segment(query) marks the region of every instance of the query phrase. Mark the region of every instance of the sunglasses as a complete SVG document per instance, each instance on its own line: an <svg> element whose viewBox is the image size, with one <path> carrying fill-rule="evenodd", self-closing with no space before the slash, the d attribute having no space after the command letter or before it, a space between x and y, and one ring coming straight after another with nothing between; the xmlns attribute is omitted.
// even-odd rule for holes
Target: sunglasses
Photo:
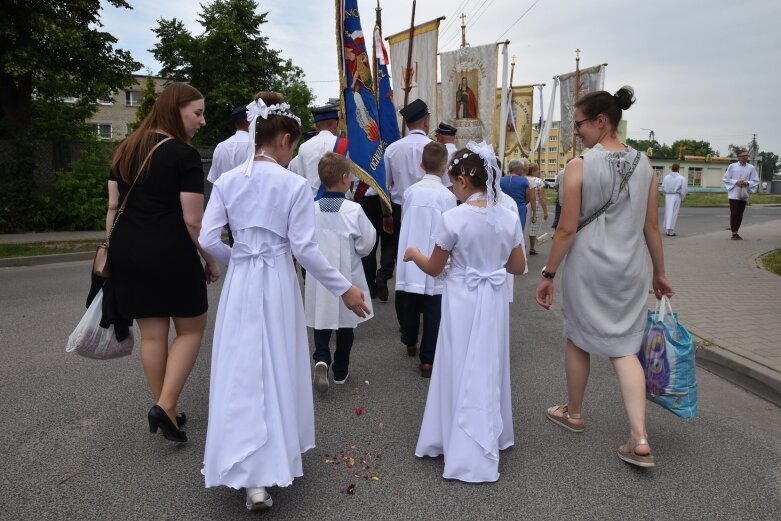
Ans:
<svg viewBox="0 0 781 521"><path fill-rule="evenodd" d="M572 123L574 123L574 127L575 129L579 129L584 122L596 119L597 116L593 116L595 117L586 118L579 121L576 120Z"/></svg>

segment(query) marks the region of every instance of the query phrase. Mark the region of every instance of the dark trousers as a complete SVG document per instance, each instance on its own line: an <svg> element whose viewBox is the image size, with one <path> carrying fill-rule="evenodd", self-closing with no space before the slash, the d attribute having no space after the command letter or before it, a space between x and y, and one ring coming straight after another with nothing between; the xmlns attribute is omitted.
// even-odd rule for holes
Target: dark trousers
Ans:
<svg viewBox="0 0 781 521"><path fill-rule="evenodd" d="M375 295L377 283L383 283L392 278L395 267L401 219L401 205L392 204L394 234L388 234L383 231L382 224L382 209L379 196L365 196L361 199L360 204L364 212L376 230L377 238L372 251L366 256L362 258L362 262L368 286L372 297ZM377 251L379 245L380 251L380 267L377 269Z"/></svg>
<svg viewBox="0 0 781 521"><path fill-rule="evenodd" d="M554 219L552 224L552 228L555 230L557 227L559 222L561 211L561 206L559 202L558 195L557 198L555 208L555 214Z"/></svg>
<svg viewBox="0 0 781 521"><path fill-rule="evenodd" d="M745 208L747 204L747 200L741 200L729 199L730 213L730 227L733 234L737 233L741 225Z"/></svg>
<svg viewBox="0 0 781 521"><path fill-rule="evenodd" d="M349 368L349 357L354 339L354 332L353 328L339 328L336 332L336 347L333 358L333 364L329 346L331 334L334 330L327 329L323 330L314 329L314 338L315 350L313 356L314 362L324 362L332 368L334 380L342 380L347 376Z"/></svg>
<svg viewBox="0 0 781 521"><path fill-rule="evenodd" d="M425 295L400 291L396 291L395 296L399 318L402 328L401 339L402 343L409 346L417 344L420 326L421 314L423 321L423 332L419 347L419 356L422 363L433 363L438 335L441 316L441 295Z"/></svg>

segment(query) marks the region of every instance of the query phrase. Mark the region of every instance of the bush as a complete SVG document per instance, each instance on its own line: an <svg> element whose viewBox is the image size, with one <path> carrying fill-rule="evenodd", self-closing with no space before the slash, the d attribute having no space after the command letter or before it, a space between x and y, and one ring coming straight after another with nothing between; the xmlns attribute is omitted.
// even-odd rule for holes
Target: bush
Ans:
<svg viewBox="0 0 781 521"><path fill-rule="evenodd" d="M33 230L45 229L49 227L48 217L46 208L49 203L49 198L39 194L35 181L30 177L11 180L0 184L0 233L15 233Z"/></svg>
<svg viewBox="0 0 781 521"><path fill-rule="evenodd" d="M104 228L107 205L107 182L110 166L111 145L96 143L89 146L79 160L72 162L67 169L55 173L56 195L48 206L49 222L52 228L66 230L98 230Z"/></svg>

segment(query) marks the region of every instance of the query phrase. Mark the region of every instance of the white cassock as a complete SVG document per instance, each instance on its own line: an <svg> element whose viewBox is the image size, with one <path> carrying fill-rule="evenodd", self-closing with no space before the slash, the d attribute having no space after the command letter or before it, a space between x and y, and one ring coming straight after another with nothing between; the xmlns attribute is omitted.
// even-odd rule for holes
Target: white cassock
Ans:
<svg viewBox="0 0 781 521"><path fill-rule="evenodd" d="M423 178L404 191L402 210L402 219L397 252L396 275L395 290L424 295L441 295L444 284L443 280L428 276L412 262L403 262L404 253L408 247L416 247L425 255L431 255L435 245L432 236L441 223L443 212L456 207L458 201L453 193L443 185L440 176L425 174Z"/></svg>
<svg viewBox="0 0 781 521"><path fill-rule="evenodd" d="M512 197L500 191L498 201L500 205L505 207L513 212L520 220L520 216L517 204ZM507 283L508 299L511 304L513 302L514 294L514 275L508 272L507 275ZM526 263L526 266L523 274L528 273L528 259L525 248L525 241L520 244L522 249Z"/></svg>
<svg viewBox="0 0 781 521"><path fill-rule="evenodd" d="M303 178L274 163L256 160L248 176L239 168L223 174L214 185L203 219L199 242L204 249L228 266L215 323L211 366L208 427L202 473L207 487L224 485L232 488L286 486L303 474L301 454L315 446L314 420L308 340L302 298L291 254L303 265L312 281L316 279L336 295L344 294L352 285L322 255L315 240L315 220L311 189ZM227 223L234 232L235 243L231 249L221 241L220 232Z"/></svg>
<svg viewBox="0 0 781 521"><path fill-rule="evenodd" d="M212 160L207 179L210 183L215 183L218 178L224 173L233 169L243 164L246 160L250 152L249 135L248 131L237 130L233 136L219 143L214 150Z"/></svg>
<svg viewBox="0 0 781 521"><path fill-rule="evenodd" d="M425 173L421 165L422 161L423 147L432 141L422 130L411 130L408 135L394 142L387 147L383 156L386 174L386 179L391 201L396 204L402 205L404 193L410 186L422 179ZM447 172L444 172L441 177L442 184L446 187L450 187L452 183Z"/></svg>
<svg viewBox="0 0 781 521"><path fill-rule="evenodd" d="M307 180L311 188L312 194L316 194L321 184L318 172L318 165L321 158L328 152L333 152L338 137L325 129L313 137L300 145L297 156L290 164L288 168L295 173L299 174Z"/></svg>
<svg viewBox="0 0 781 521"><path fill-rule="evenodd" d="M662 187L665 197L665 208L664 231L670 233L674 231L681 202L686 195L687 191L687 183L685 178L680 174L676 172L672 172L663 178Z"/></svg>
<svg viewBox="0 0 781 521"><path fill-rule="evenodd" d="M347 200L343 197L336 198L327 195L314 203L316 226L316 237L319 248L330 264L338 268L342 275L363 291L366 296L369 292L361 259L370 253L376 240L376 231L359 204ZM372 315L360 318L347 308L339 296L335 295L316 279L307 277L305 285L305 309L307 326L321 330L335 330L341 328L355 328L357 324L369 319ZM366 299L365 304L372 310L371 299Z"/></svg>

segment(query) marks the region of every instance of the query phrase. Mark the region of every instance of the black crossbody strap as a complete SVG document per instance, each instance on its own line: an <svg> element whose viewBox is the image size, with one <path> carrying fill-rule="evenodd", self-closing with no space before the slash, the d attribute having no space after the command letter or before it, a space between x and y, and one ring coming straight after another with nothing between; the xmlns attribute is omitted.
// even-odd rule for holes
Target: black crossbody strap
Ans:
<svg viewBox="0 0 781 521"><path fill-rule="evenodd" d="M614 203L613 198L613 193L611 193L610 199L600 208L595 213L579 224L577 230L579 232L583 228L595 220L605 212ZM638 151L632 165L628 173L622 177L618 192L620 194L626 187L630 178L638 165L642 154Z"/></svg>

